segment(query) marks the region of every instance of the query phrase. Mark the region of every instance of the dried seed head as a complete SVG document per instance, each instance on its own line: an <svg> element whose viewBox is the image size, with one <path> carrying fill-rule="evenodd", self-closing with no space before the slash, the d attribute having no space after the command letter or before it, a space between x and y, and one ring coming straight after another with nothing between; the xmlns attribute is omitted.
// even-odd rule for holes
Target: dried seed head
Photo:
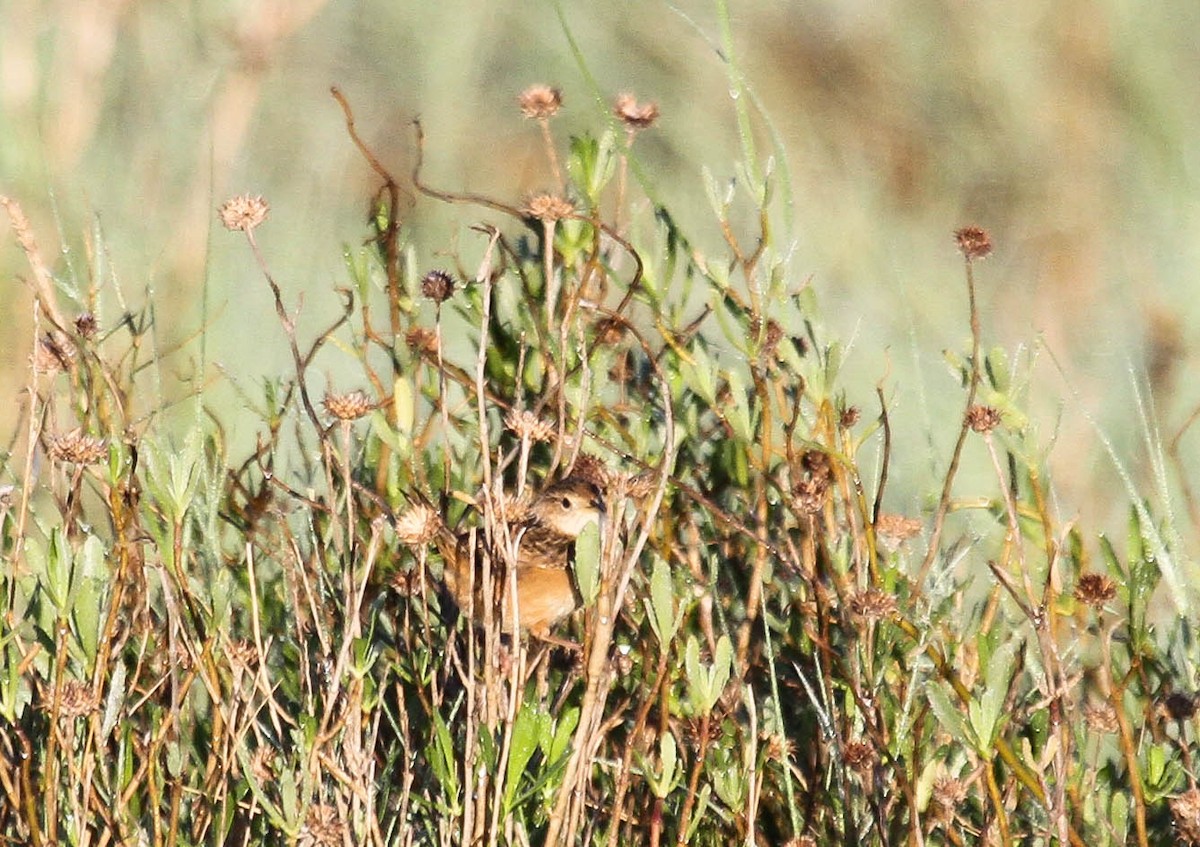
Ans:
<svg viewBox="0 0 1200 847"><path fill-rule="evenodd" d="M853 770L860 774L868 774L875 764L877 759L874 748L870 743L861 740L848 742L844 747L844 758L847 765Z"/></svg>
<svg viewBox="0 0 1200 847"><path fill-rule="evenodd" d="M829 484L828 479L816 477L802 480L793 486L793 494L795 498L795 507L800 514L814 514L820 512L824 506L828 494Z"/></svg>
<svg viewBox="0 0 1200 847"><path fill-rule="evenodd" d="M977 226L968 226L955 231L954 237L961 253L968 261L972 261L984 258L992 252L992 245L989 234L983 229Z"/></svg>
<svg viewBox="0 0 1200 847"><path fill-rule="evenodd" d="M244 671L252 668L257 664L258 652L254 643L247 640L236 640L229 643L225 651L231 665L235 670Z"/></svg>
<svg viewBox="0 0 1200 847"><path fill-rule="evenodd" d="M832 479L833 475L829 454L821 450L807 450L800 457L801 468L813 478L828 481Z"/></svg>
<svg viewBox="0 0 1200 847"><path fill-rule="evenodd" d="M847 603L852 614L861 619L875 621L889 618L897 612L897 602L894 596L875 588L853 594Z"/></svg>
<svg viewBox="0 0 1200 847"><path fill-rule="evenodd" d="M613 482L614 475L598 456L587 454L581 454L577 459L571 471L569 476L581 478L590 482L606 494Z"/></svg>
<svg viewBox="0 0 1200 847"><path fill-rule="evenodd" d="M76 354L74 345L63 335L59 333L45 333L38 341L34 348L32 360L34 366L38 371L46 373L69 372Z"/></svg>
<svg viewBox="0 0 1200 847"><path fill-rule="evenodd" d="M394 573L389 581L392 589L401 597L411 597L419 594L421 583L421 572L418 567L406 570L400 570Z"/></svg>
<svg viewBox="0 0 1200 847"><path fill-rule="evenodd" d="M657 488L657 474L652 471L645 471L635 474L623 471L609 473L609 491L614 502L620 503L627 499L642 500L652 493Z"/></svg>
<svg viewBox="0 0 1200 847"><path fill-rule="evenodd" d="M615 116L622 121L626 128L632 131L638 131L648 128L654 124L660 114L658 104L651 102L639 104L633 94L623 93L616 98L613 111Z"/></svg>
<svg viewBox="0 0 1200 847"><path fill-rule="evenodd" d="M517 99L523 116L530 119L547 119L556 115L562 106L563 102L561 90L544 84L534 84L525 89Z"/></svg>
<svg viewBox="0 0 1200 847"><path fill-rule="evenodd" d="M398 541L411 548L420 548L425 546L435 537L440 525L441 519L439 514L426 504L418 504L407 511L397 520L395 529Z"/></svg>
<svg viewBox="0 0 1200 847"><path fill-rule="evenodd" d="M1115 734L1119 729L1119 723L1116 711L1112 704L1106 701L1096 701L1085 704L1083 708L1083 715L1085 722L1090 729L1096 732Z"/></svg>
<svg viewBox="0 0 1200 847"><path fill-rule="evenodd" d="M1074 592L1074 597L1079 601L1095 608L1100 608L1116 596L1116 585L1111 579L1101 573L1085 573L1080 575L1077 585Z"/></svg>
<svg viewBox="0 0 1200 847"><path fill-rule="evenodd" d="M524 211L525 216L544 221L556 221L574 214L575 209L572 203L567 199L554 195L544 193L532 196L527 202Z"/></svg>
<svg viewBox="0 0 1200 847"><path fill-rule="evenodd" d="M978 433L989 433L1000 425L1002 419L999 411L993 407L979 404L970 407L966 414L966 422L971 429Z"/></svg>
<svg viewBox="0 0 1200 847"><path fill-rule="evenodd" d="M784 336L783 330L780 324L772 319L768 319L765 324L765 329L761 318L754 318L751 322L751 332L755 339L761 338L760 352L763 358L770 359L775 358L780 343Z"/></svg>
<svg viewBox="0 0 1200 847"><path fill-rule="evenodd" d="M550 442L554 436L554 425L550 422L539 418L534 412L526 410L511 410L504 419L505 425L520 439L535 442Z"/></svg>
<svg viewBox="0 0 1200 847"><path fill-rule="evenodd" d="M95 336L98 327L97 320L92 312L83 312L76 317L74 321L76 331L82 338L89 339Z"/></svg>
<svg viewBox="0 0 1200 847"><path fill-rule="evenodd" d="M309 808L303 825L300 830L297 843L299 847L341 847L346 828L335 806L315 802Z"/></svg>
<svg viewBox="0 0 1200 847"><path fill-rule="evenodd" d="M271 748L264 746L255 750L250 759L250 772L260 785L268 784L273 781L276 757L274 752Z"/></svg>
<svg viewBox="0 0 1200 847"><path fill-rule="evenodd" d="M596 324L595 343L602 346L614 346L619 343L624 336L626 330L624 322L614 319L604 319Z"/></svg>
<svg viewBox="0 0 1200 847"><path fill-rule="evenodd" d="M261 224L266 218L270 208L269 204L261 195L257 196L245 194L233 197L219 207L219 215L222 223L229 231L251 231Z"/></svg>
<svg viewBox="0 0 1200 847"><path fill-rule="evenodd" d="M781 732L774 732L762 734L764 756L770 761L784 762L789 760L795 754L795 744Z"/></svg>
<svg viewBox="0 0 1200 847"><path fill-rule="evenodd" d="M906 517L894 514L880 514L875 525L875 530L878 535L896 546L919 534L924 526L920 519Z"/></svg>
<svg viewBox="0 0 1200 847"><path fill-rule="evenodd" d="M106 443L104 439L84 435L81 430L77 429L71 432L57 436L53 436L48 439L48 452L52 460L79 465L90 465L98 462L106 455Z"/></svg>
<svg viewBox="0 0 1200 847"><path fill-rule="evenodd" d="M406 344L417 353L427 353L432 354L436 353L437 347L437 337L434 331L424 327L414 327L409 330L405 336Z"/></svg>
<svg viewBox="0 0 1200 847"><path fill-rule="evenodd" d="M1176 831L1182 843L1190 845L1200 844L1200 789L1192 788L1182 794L1168 800L1168 804Z"/></svg>
<svg viewBox="0 0 1200 847"><path fill-rule="evenodd" d="M360 390L356 390L345 394L327 393L322 402L327 412L336 419L343 421L349 421L356 420L366 415L375 407L365 393Z"/></svg>
<svg viewBox="0 0 1200 847"><path fill-rule="evenodd" d="M421 290L423 295L440 305L452 296L455 286L455 281L451 274L443 270L432 270L423 277L421 283Z"/></svg>
<svg viewBox="0 0 1200 847"><path fill-rule="evenodd" d="M934 784L931 800L932 811L939 820L946 821L953 820L959 809L967 799L967 785L959 779L944 777L937 780Z"/></svg>
<svg viewBox="0 0 1200 847"><path fill-rule="evenodd" d="M841 411L839 417L839 424L844 429L851 429L858 423L861 417L861 413L859 408L855 406L849 406Z"/></svg>
<svg viewBox="0 0 1200 847"><path fill-rule="evenodd" d="M90 684L81 680L70 679L63 682L59 703L59 714L64 717L71 718L86 717L99 709L99 700L95 695ZM44 708L50 708L52 702L46 702Z"/></svg>

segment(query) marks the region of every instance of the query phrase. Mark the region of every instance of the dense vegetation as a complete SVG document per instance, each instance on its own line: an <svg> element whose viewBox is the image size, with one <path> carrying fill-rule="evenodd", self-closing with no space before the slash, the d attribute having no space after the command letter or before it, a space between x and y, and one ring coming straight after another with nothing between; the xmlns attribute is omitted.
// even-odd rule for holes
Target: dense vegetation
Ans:
<svg viewBox="0 0 1200 847"><path fill-rule="evenodd" d="M1021 359L987 345L974 298L993 245L977 226L958 229L967 347L948 356L962 378L961 417L944 422L954 443L924 514L887 512L887 471L896 454L930 448L893 442L889 407L906 389L881 377L870 408L847 403L839 340L825 337L813 289L791 267L774 231L777 180L747 141L736 181L705 177L723 253L701 254L668 210L645 202L629 172L630 152L658 115L654 106L619 97L612 124L564 144L554 131L558 92L534 86L520 100L544 142L548 191L515 204L455 193L389 173L347 126L381 179L365 247L347 251L346 281L325 327L308 338L297 329L296 308L254 234L271 223L267 201L244 194L220 207L224 227L243 236L277 307L262 342L289 346L293 364L235 413L257 415L258 445L248 457L229 454L226 417L197 391L187 432L160 425L150 378L162 364L147 352L152 313L96 314L93 290L62 286L14 201L5 207L28 258L37 299L23 448L9 457L2 526L5 557L0 704L0 834L14 844L662 844L1160 844L1171 838L1200 842L1200 802L1188 745L1194 714L1189 574L1172 532L1130 488L1129 535L1121 548L1057 516L1036 428L1028 424ZM554 631L557 643L503 634L494 614L468 624L443 590L431 536L438 523L498 539L523 495L569 473L592 479L606 494L605 532L579 539L574 574L586 608ZM437 245L410 244L401 214L407 195L479 210L479 229ZM357 382L317 394L312 362L331 350L357 365ZM954 485L964 450L982 450L996 473L984 491ZM1156 626L1151 601L1162 584L1180 615ZM494 547L483 578L504 574Z"/></svg>

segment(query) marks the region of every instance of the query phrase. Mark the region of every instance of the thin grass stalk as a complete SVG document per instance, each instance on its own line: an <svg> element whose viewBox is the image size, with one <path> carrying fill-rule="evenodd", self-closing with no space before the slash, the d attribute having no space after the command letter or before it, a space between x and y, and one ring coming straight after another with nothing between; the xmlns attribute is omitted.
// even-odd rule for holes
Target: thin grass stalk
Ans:
<svg viewBox="0 0 1200 847"><path fill-rule="evenodd" d="M971 364L967 396L958 437L945 475L926 555L915 578L914 584L920 591L940 550L940 542L945 520L949 511L953 486L970 426L966 414L974 405L982 374L980 360L981 338L980 322L977 308L972 258L966 257L965 267L969 301L969 318L972 341Z"/></svg>

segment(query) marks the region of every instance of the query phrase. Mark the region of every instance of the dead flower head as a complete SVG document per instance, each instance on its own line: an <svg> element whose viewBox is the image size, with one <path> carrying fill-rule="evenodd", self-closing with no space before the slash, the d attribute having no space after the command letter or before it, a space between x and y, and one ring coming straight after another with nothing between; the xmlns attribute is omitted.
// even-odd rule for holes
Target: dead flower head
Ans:
<svg viewBox="0 0 1200 847"><path fill-rule="evenodd" d="M616 98L613 111L615 116L622 121L626 128L632 131L637 131L648 128L654 124L660 114L658 105L654 102L638 103L633 94L623 93Z"/></svg>
<svg viewBox="0 0 1200 847"><path fill-rule="evenodd" d="M1192 788L1182 794L1168 800L1168 804L1175 828L1182 843L1193 845L1200 844L1200 789Z"/></svg>
<svg viewBox="0 0 1200 847"><path fill-rule="evenodd" d="M242 672L252 668L257 664L258 652L254 643L247 640L235 640L230 642L226 648L225 652L231 666L237 671Z"/></svg>
<svg viewBox="0 0 1200 847"><path fill-rule="evenodd" d="M861 775L869 773L876 763L877 757L873 746L865 741L849 741L844 747L844 758L847 765L853 770Z"/></svg>
<svg viewBox="0 0 1200 847"><path fill-rule="evenodd" d="M37 342L33 350L32 363L39 372L45 373L66 372L70 371L76 354L75 347L67 337L60 333L45 333Z"/></svg>
<svg viewBox="0 0 1200 847"><path fill-rule="evenodd" d="M560 89L544 84L534 84L525 89L517 99L523 116L530 119L547 119L556 115L562 106L563 102L562 94Z"/></svg>
<svg viewBox="0 0 1200 847"><path fill-rule="evenodd" d="M424 296L440 305L452 296L455 286L455 280L451 274L443 270L433 270L425 274L421 281L421 291Z"/></svg>
<svg viewBox="0 0 1200 847"><path fill-rule="evenodd" d="M897 610L897 602L894 596L875 588L853 594L849 599L848 603L850 611L857 617L864 620L876 621L888 618L895 614Z"/></svg>
<svg viewBox="0 0 1200 847"><path fill-rule="evenodd" d="M74 323L75 328L80 337L87 339L91 338L97 333L98 325L97 320L94 314L90 312L83 312L76 316Z"/></svg>
<svg viewBox="0 0 1200 847"><path fill-rule="evenodd" d="M57 461L79 465L90 465L99 462L106 454L106 440L83 434L81 430L77 429L71 432L49 438L48 451L51 458Z"/></svg>
<svg viewBox="0 0 1200 847"><path fill-rule="evenodd" d="M335 806L319 803L315 803L309 807L303 826L301 827L297 843L301 847L341 847L346 828Z"/></svg>
<svg viewBox="0 0 1200 847"><path fill-rule="evenodd" d="M802 480L793 486L793 494L795 498L795 506L801 514L814 514L820 512L824 506L828 495L829 485L828 479L821 477L814 477L809 479Z"/></svg>
<svg viewBox="0 0 1200 847"><path fill-rule="evenodd" d="M327 412L333 417L341 421L350 421L358 419L369 413L374 405L363 391L356 390L345 394L327 393L322 402Z"/></svg>
<svg viewBox="0 0 1200 847"><path fill-rule="evenodd" d="M532 196L527 202L523 211L528 217L548 222L556 221L571 216L575 210L574 206L569 200L555 195L543 193Z"/></svg>
<svg viewBox="0 0 1200 847"><path fill-rule="evenodd" d="M419 504L406 511L396 522L395 529L398 541L411 548L422 548L436 536L441 518L435 510L426 504Z"/></svg>
<svg viewBox="0 0 1200 847"><path fill-rule="evenodd" d="M596 323L595 336L596 344L604 346L614 346L619 343L626 333L626 326L622 321L607 318Z"/></svg>
<svg viewBox="0 0 1200 847"><path fill-rule="evenodd" d="M64 717L71 718L85 717L96 711L99 707L99 701L93 691L91 684L81 680L70 679L63 682L59 701L59 714ZM52 704L46 703L47 708Z"/></svg>
<svg viewBox="0 0 1200 847"><path fill-rule="evenodd" d="M250 771L257 782L261 785L270 783L274 778L274 773L276 756L274 750L267 746L263 746L256 749L250 758Z"/></svg>
<svg viewBox="0 0 1200 847"><path fill-rule="evenodd" d="M1119 723L1116 711L1112 704L1106 701L1097 701L1084 704L1083 713L1084 720L1089 729L1095 732L1114 734L1119 730Z"/></svg>
<svg viewBox="0 0 1200 847"><path fill-rule="evenodd" d="M953 820L966 800L968 792L966 783L956 778L944 777L937 780L934 784L931 799L932 811L939 820L946 821Z"/></svg>
<svg viewBox="0 0 1200 847"><path fill-rule="evenodd" d="M915 518L908 518L901 515L884 513L879 515L875 525L876 534L892 545L897 546L919 534L923 527L922 520Z"/></svg>
<svg viewBox="0 0 1200 847"><path fill-rule="evenodd" d="M411 328L406 334L405 339L407 345L417 353L437 353L437 337L435 331L420 326Z"/></svg>
<svg viewBox="0 0 1200 847"><path fill-rule="evenodd" d="M266 218L270 208L269 204L261 195L255 196L244 194L233 197L219 207L219 214L222 224L230 231L243 231L250 232L262 223Z"/></svg>
<svg viewBox="0 0 1200 847"><path fill-rule="evenodd" d="M983 229L977 226L969 226L954 231L954 237L960 251L968 261L972 261L984 258L992 252L992 245L989 234Z"/></svg>
<svg viewBox="0 0 1200 847"><path fill-rule="evenodd" d="M520 439L535 442L548 442L554 437L554 428L553 424L540 418L533 412L526 410L512 410L506 416L504 420L506 426Z"/></svg>
<svg viewBox="0 0 1200 847"><path fill-rule="evenodd" d="M990 406L977 404L970 407L966 414L966 422L973 431L984 434L989 433L1002 423L1001 412Z"/></svg>
<svg viewBox="0 0 1200 847"><path fill-rule="evenodd" d="M399 597L410 597L418 595L421 589L421 578L422 572L418 567L406 570L400 570L394 573L388 582Z"/></svg>
<svg viewBox="0 0 1200 847"><path fill-rule="evenodd" d="M761 338L760 354L767 359L771 359L775 357L780 343L784 336L783 327L776 321L770 318L764 323L760 317L752 319L750 329L755 338Z"/></svg>
<svg viewBox="0 0 1200 847"><path fill-rule="evenodd" d="M647 497L658 487L658 474L653 471L643 471L635 474L627 472L618 472L610 473L610 487L613 492L612 498L617 502L629 499L640 501Z"/></svg>
<svg viewBox="0 0 1200 847"><path fill-rule="evenodd" d="M1095 608L1100 608L1116 596L1116 585L1109 577L1099 573L1085 573L1080 576L1074 592L1074 597L1079 601Z"/></svg>

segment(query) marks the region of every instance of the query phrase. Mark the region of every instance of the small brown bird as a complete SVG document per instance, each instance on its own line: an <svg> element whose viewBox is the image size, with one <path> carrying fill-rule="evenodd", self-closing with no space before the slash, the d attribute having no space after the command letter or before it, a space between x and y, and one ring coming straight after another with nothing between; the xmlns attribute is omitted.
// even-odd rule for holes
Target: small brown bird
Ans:
<svg viewBox="0 0 1200 847"><path fill-rule="evenodd" d="M523 517L510 523L507 531L516 548L517 613L521 628L545 640L552 625L578 608L581 602L572 577L575 541L589 523L601 521L605 508L599 487L578 476L569 476L538 493ZM485 537L481 531L476 533L477 550L470 550L470 534L456 534L443 524L433 539L444 561L444 582L462 611L472 608L475 619L483 615L482 577L477 569L473 582L475 594L472 605L470 568L488 560L498 564L505 560L499 550L486 557L479 547ZM513 613L509 583L502 568L496 568L496 585L503 598L502 626L505 632L512 632Z"/></svg>

